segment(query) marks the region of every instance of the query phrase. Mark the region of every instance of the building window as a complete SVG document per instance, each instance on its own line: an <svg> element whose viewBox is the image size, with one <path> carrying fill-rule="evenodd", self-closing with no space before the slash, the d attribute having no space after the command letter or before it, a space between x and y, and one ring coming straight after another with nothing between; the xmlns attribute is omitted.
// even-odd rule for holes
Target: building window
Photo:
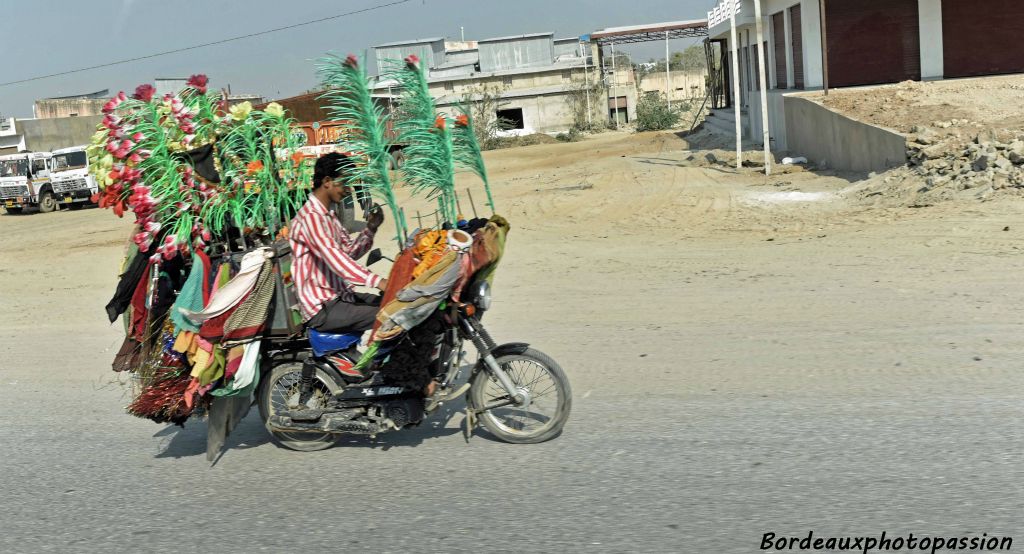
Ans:
<svg viewBox="0 0 1024 554"><path fill-rule="evenodd" d="M69 115L69 117L77 117L78 115L78 113L76 112L71 112Z"/></svg>
<svg viewBox="0 0 1024 554"><path fill-rule="evenodd" d="M522 108L511 108L509 109L505 109L497 110L496 114L500 127L507 130L512 129L525 129L525 124L523 112Z"/></svg>
<svg viewBox="0 0 1024 554"><path fill-rule="evenodd" d="M511 76L507 76L502 78L502 84L505 86L512 86L513 82L513 80Z"/></svg>
<svg viewBox="0 0 1024 554"><path fill-rule="evenodd" d="M444 82L444 87L445 91L450 92L454 92L454 82L446 82L445 84Z"/></svg>
<svg viewBox="0 0 1024 554"><path fill-rule="evenodd" d="M571 81L572 77L572 72L570 71L564 71L561 73L562 79L563 81L567 82Z"/></svg>

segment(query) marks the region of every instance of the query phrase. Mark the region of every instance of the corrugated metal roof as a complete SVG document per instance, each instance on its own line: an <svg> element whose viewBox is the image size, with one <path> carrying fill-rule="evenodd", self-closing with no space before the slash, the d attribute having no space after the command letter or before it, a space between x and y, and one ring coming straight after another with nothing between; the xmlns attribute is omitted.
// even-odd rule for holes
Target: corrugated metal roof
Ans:
<svg viewBox="0 0 1024 554"><path fill-rule="evenodd" d="M54 97L48 97L41 100L59 100L83 98L96 99L104 99L110 96L108 88L95 92L83 94Z"/></svg>
<svg viewBox="0 0 1024 554"><path fill-rule="evenodd" d="M429 38L413 40L409 40L386 43L373 46L373 48L382 48L408 45L423 44L427 44L445 40L444 36L435 38Z"/></svg>
<svg viewBox="0 0 1024 554"><path fill-rule="evenodd" d="M476 41L480 43L517 40L545 37L553 37L554 32L544 32L540 33L517 35L483 39Z"/></svg>
<svg viewBox="0 0 1024 554"><path fill-rule="evenodd" d="M590 35L592 39L605 38L605 37L631 34L647 32L658 32L682 29L706 27L709 22L706 20L689 20L685 21L678 21L655 23L627 26L613 27L599 30L594 32Z"/></svg>

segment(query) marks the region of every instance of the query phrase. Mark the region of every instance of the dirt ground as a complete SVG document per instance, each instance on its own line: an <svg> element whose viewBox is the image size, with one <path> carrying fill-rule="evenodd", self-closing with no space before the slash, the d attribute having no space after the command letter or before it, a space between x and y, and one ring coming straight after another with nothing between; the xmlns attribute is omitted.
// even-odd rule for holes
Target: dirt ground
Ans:
<svg viewBox="0 0 1024 554"><path fill-rule="evenodd" d="M1012 535L1020 513L1020 416L1024 242L1024 200L1009 191L996 191L984 201L963 195L921 206L915 196L885 195L852 177L788 168L767 179L753 167L736 172L721 149L711 160L673 133L606 133L575 143L532 146L487 153L497 208L513 225L495 284L495 302L485 321L498 341L527 341L562 362L575 389L573 414L562 438L525 448L459 437L460 411L448 422L306 455L273 448L253 414L237 429L221 462L212 470L204 460L205 426L164 427L122 413L127 398L108 367L123 333L104 317L131 222L100 209L0 217L0 444L4 445L0 484L10 511L0 516L0 551L130 551L142 532L151 552L209 547L233 540L223 551L322 549L348 543L352 549L474 551L483 540L515 542L522 551L750 552L763 532L869 534L883 529L953 535L967 529ZM308 533L309 499L325 495L347 515ZM325 480L325 476L356 475L357 488ZM373 498L346 502L348 492L372 491ZM392 255L395 247L382 235L379 245ZM482 192L474 187L475 205L482 211ZM408 215L428 208L409 203Z"/></svg>
<svg viewBox="0 0 1024 554"><path fill-rule="evenodd" d="M1024 129L1024 112L1020 108L1024 101L1024 75L1001 76L924 82L909 81L891 85L834 90L826 97L820 93L808 97L855 119L905 133L912 133L917 126L941 126L945 133L970 138L984 130Z"/></svg>

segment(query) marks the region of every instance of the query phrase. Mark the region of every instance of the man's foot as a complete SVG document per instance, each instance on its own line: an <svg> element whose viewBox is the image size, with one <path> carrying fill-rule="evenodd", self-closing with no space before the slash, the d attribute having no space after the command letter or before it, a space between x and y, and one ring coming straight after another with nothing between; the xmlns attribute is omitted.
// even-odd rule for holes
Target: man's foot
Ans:
<svg viewBox="0 0 1024 554"><path fill-rule="evenodd" d="M427 395L427 399L425 405L425 412L429 413L433 411L443 403L455 399L466 393L470 387L469 383L465 383L456 389L441 389L436 381L432 381L427 387L428 391L433 386L432 394Z"/></svg>

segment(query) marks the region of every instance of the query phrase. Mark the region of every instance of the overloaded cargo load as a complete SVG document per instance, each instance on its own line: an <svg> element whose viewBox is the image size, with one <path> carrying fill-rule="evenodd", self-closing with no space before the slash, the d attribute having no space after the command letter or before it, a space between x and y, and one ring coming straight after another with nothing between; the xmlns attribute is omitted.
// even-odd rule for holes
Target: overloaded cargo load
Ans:
<svg viewBox="0 0 1024 554"><path fill-rule="evenodd" d="M353 164L344 170L346 182L369 205L379 201L392 217L398 250L365 353L354 349L360 335L332 335L305 329L292 280L289 224L311 193L313 154L281 106L271 103L260 111L245 103L228 107L225 95L207 90L208 78L195 74L180 93L156 98L151 85L142 85L130 96L122 92L104 106L104 119L88 149L88 168L98 184L97 202L120 217L131 213L136 223L115 291L106 308L110 320L123 319L126 337L113 362L113 370L130 373L134 391L127 412L153 421L180 424L195 416L208 415L208 458L220 451L225 438L256 398L265 426L279 444L301 450L322 449L341 433L373 434L417 423L437 404L424 398L424 382L440 383L447 395L460 371L461 341L473 339L482 357L474 377L503 383L514 402L529 403L529 390L515 387L488 351L503 352L479 326L478 316L490 306L490 285L510 224L499 215L469 219L460 214L454 173L464 169L478 175L493 214L493 201L468 110L437 114L423 70L414 56L385 67L385 77L397 82L402 95L394 119L373 101L370 78L356 57L327 56L319 65L334 119L346 127L342 147ZM410 230L393 191L396 186L410 187L412 194L436 203L436 228ZM556 435L568 414L567 385L560 368L554 368L561 390L559 416L531 436L506 435L511 442L536 442ZM400 171L392 171L391 149L395 140L402 140L406 157Z"/></svg>

